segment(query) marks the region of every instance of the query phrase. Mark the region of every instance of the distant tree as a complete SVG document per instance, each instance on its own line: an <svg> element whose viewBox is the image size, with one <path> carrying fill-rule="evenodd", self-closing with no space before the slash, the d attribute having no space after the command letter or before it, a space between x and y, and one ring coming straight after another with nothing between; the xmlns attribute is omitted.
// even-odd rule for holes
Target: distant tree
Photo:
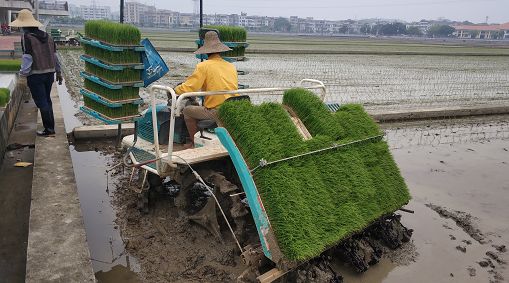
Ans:
<svg viewBox="0 0 509 283"><path fill-rule="evenodd" d="M274 22L274 27L275 31L286 32L290 32L291 26L291 24L288 19L280 17L281 18L277 18Z"/></svg>
<svg viewBox="0 0 509 283"><path fill-rule="evenodd" d="M344 34L348 32L349 28L349 26L345 24L341 26L338 30L338 32Z"/></svg>
<svg viewBox="0 0 509 283"><path fill-rule="evenodd" d="M432 25L428 30L427 34L431 37L450 37L454 33L455 29L452 27L448 25Z"/></svg>
<svg viewBox="0 0 509 283"><path fill-rule="evenodd" d="M365 24L360 28L360 32L364 34L372 33L371 32L371 26L367 24Z"/></svg>
<svg viewBox="0 0 509 283"><path fill-rule="evenodd" d="M402 35L407 33L406 26L405 24L397 22L393 22L395 23L390 23L382 25L380 28L379 33L383 35Z"/></svg>
<svg viewBox="0 0 509 283"><path fill-rule="evenodd" d="M413 36L422 36L423 34L423 33L418 27L412 26L407 29L407 34Z"/></svg>

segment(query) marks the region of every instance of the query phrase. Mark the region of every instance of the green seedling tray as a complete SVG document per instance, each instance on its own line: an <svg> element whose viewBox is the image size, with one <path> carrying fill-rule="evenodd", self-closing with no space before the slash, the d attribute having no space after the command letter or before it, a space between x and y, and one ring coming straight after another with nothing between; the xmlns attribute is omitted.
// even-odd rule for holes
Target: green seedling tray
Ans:
<svg viewBox="0 0 509 283"><path fill-rule="evenodd" d="M133 121L135 119L139 118L140 116L141 115L136 115L128 117L116 118L112 118L100 113L85 106L80 106L80 110L96 119L97 119L107 124L120 124Z"/></svg>
<svg viewBox="0 0 509 283"><path fill-rule="evenodd" d="M222 57L224 60L231 63L236 62L243 61L247 61L247 58L244 56L240 56L238 57ZM195 56L197 59L206 60L208 59L208 56L205 54L196 54Z"/></svg>
<svg viewBox="0 0 509 283"><path fill-rule="evenodd" d="M135 99L131 99L118 101L112 101L100 95L90 91L86 89L80 89L80 93L85 96L96 101L97 102L102 104L111 108L118 108L122 107L123 104L135 104L139 105L143 103L143 99L139 98Z"/></svg>
<svg viewBox="0 0 509 283"><path fill-rule="evenodd" d="M143 63L123 64L114 64L100 60L91 56L87 55L82 55L81 54L80 59L84 61L105 69L115 71L121 71L129 68L142 70L145 68L144 67Z"/></svg>
<svg viewBox="0 0 509 283"><path fill-rule="evenodd" d="M249 43L245 42L222 42L222 43L231 48L241 47L245 47L245 48L249 47ZM204 43L204 40L200 39L196 39L198 40L195 40L196 44L201 47Z"/></svg>
<svg viewBox="0 0 509 283"><path fill-rule="evenodd" d="M80 76L84 78L94 82L110 89L120 89L125 86L141 87L145 87L143 81L123 82L122 83L112 82L108 81L93 75L85 71L80 71Z"/></svg>
<svg viewBox="0 0 509 283"><path fill-rule="evenodd" d="M101 41L84 37L79 39L82 44L84 44L89 45L113 52L119 52L127 50L133 50L139 52L144 52L145 50L144 46L138 45L131 45L133 46L125 45L114 45Z"/></svg>

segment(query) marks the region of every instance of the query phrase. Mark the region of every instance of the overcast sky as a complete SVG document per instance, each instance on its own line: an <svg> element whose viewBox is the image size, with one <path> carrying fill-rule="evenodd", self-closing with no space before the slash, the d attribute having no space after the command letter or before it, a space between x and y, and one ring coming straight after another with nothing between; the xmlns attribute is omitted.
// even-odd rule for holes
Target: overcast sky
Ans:
<svg viewBox="0 0 509 283"><path fill-rule="evenodd" d="M251 15L274 16L288 16L313 17L317 19L328 19L333 20L374 18L397 19L408 21L417 21L421 19L436 19L440 17L461 21L467 20L481 23L485 21L487 15L490 23L502 23L509 22L509 0L353 0L349 1L339 0L204 0L204 13L208 14L221 13L227 14L245 12ZM193 12L193 0L137 0L139 2L155 6L159 8L182 12ZM120 0L96 0L96 5L107 5L114 6L114 10L118 10ZM90 5L93 0L68 0L69 3Z"/></svg>

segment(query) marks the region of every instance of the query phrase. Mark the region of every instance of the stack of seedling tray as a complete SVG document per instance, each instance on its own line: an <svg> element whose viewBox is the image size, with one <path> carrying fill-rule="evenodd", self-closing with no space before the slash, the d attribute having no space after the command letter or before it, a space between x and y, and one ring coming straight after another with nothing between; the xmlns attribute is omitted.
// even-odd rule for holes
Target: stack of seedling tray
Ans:
<svg viewBox="0 0 509 283"><path fill-rule="evenodd" d="M117 124L131 121L139 116L138 106L143 102L139 95L139 88L144 86L141 75L144 68L142 61L141 52L144 52L144 47L139 45L141 38L140 32L136 27L103 20L87 21L85 28L86 36L81 38L85 53L79 58L85 62L85 70L80 73L84 80L84 88L80 91L83 96L84 104L82 111L108 124Z"/></svg>

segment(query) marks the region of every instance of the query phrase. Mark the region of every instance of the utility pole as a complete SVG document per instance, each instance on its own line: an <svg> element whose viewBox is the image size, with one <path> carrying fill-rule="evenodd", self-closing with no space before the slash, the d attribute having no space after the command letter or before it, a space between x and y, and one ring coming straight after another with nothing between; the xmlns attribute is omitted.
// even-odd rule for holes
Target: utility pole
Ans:
<svg viewBox="0 0 509 283"><path fill-rule="evenodd" d="M117 149L120 149L121 147L122 135L122 123L120 123L118 124L117 133ZM119 20L122 25L124 22L124 0L120 0L120 11ZM137 127L137 123L138 122L134 121L135 126L135 130Z"/></svg>
<svg viewBox="0 0 509 283"><path fill-rule="evenodd" d="M124 23L124 0L120 0L120 23Z"/></svg>
<svg viewBox="0 0 509 283"><path fill-rule="evenodd" d="M203 0L200 0L200 29L203 28Z"/></svg>
<svg viewBox="0 0 509 283"><path fill-rule="evenodd" d="M35 0L34 3L35 14L35 18L38 20L40 20L39 17L39 0Z"/></svg>

